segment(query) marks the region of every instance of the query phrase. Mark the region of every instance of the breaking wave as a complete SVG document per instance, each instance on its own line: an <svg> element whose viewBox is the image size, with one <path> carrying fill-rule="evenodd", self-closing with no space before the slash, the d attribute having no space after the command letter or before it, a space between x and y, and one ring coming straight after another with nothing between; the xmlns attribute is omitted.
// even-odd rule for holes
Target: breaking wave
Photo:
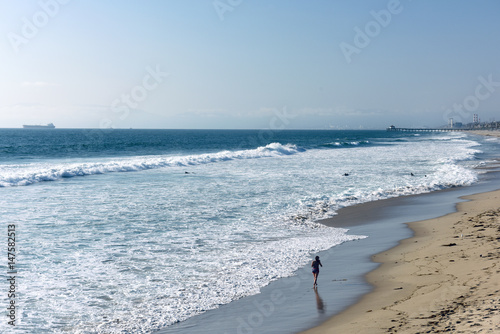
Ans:
<svg viewBox="0 0 500 334"><path fill-rule="evenodd" d="M194 155L178 156L159 156L137 157L106 161L71 163L65 164L58 163L53 165L47 164L31 164L0 167L0 187L13 186L24 186L40 182L48 181L52 181L79 176L95 175L109 173L139 171L159 168L179 166L189 166L235 160L265 158L296 154L305 150L290 144L284 145L277 143L272 143L268 145L249 150L227 151Z"/></svg>

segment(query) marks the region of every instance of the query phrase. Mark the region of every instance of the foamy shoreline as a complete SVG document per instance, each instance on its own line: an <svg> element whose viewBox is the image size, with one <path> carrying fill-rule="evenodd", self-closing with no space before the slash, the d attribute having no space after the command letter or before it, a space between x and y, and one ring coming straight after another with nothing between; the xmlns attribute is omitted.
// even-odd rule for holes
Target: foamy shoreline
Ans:
<svg viewBox="0 0 500 334"><path fill-rule="evenodd" d="M373 256L373 260L382 264L378 268L367 275L367 280L375 287L374 291L366 295L357 303L331 318L321 325L303 333L309 334L330 333L418 333L445 331L457 333L494 333L500 331L499 287L500 271L496 266L500 255L499 247L500 235L500 190L464 197L470 202L458 203L456 212L437 218L407 224L415 233L413 237L401 241L398 246ZM499 131L474 131L473 134L500 136Z"/></svg>
<svg viewBox="0 0 500 334"><path fill-rule="evenodd" d="M470 187L459 187L417 195L396 197L342 208L334 218L319 221L329 226L348 228L350 234L370 236L368 238L335 246L328 250L319 253L324 265L318 281L320 287L316 291L312 289L312 277L309 263L297 271L296 275L271 282L268 286L261 288L260 293L240 299L161 330L158 334L197 333L279 333L283 334L298 333L327 322L335 315L342 314L351 307L358 305L360 300L374 289L365 279L366 275L378 266L370 260L373 254L382 253L397 245L399 241L412 236L412 231L403 223L428 219L454 212L460 197L500 189L500 181L496 173L486 173L480 182ZM277 294L284 298L273 301ZM323 326L319 333L328 332ZM361 312L359 316L363 318L365 313Z"/></svg>

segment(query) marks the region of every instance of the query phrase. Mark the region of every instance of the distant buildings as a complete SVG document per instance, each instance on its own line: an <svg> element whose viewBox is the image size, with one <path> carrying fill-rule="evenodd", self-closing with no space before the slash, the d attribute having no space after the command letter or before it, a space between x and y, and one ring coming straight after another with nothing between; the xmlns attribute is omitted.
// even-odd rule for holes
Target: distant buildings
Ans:
<svg viewBox="0 0 500 334"><path fill-rule="evenodd" d="M463 124L462 122L454 122L452 117L449 120L448 128L459 129L484 129L488 130L495 129L500 129L500 122L498 121L484 122L480 122L479 115L477 114L473 114L473 121L470 123Z"/></svg>

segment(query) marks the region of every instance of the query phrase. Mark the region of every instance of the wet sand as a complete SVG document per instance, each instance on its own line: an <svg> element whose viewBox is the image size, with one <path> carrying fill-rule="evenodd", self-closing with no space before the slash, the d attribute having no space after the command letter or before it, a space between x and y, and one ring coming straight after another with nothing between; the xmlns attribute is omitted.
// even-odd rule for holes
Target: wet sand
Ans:
<svg viewBox="0 0 500 334"><path fill-rule="evenodd" d="M319 288L313 291L310 264L299 270L295 276L280 279L261 289L261 293L238 300L166 328L157 334L167 334L187 333L194 334L210 333L283 334L297 333L329 321L330 317L340 314L352 305L358 305L373 289L373 285L368 284L365 275L377 268L378 264L372 261L371 255L386 251L397 245L400 240L411 237L413 233L404 223L441 216L455 211L455 207L459 196L469 195L500 188L500 176L493 172L484 181L471 187L461 187L450 190L378 201L341 209L333 219L325 222L334 225L348 226L349 234L368 235L368 238L339 245L318 254L323 263L318 280ZM367 221L363 219L356 221L354 217L369 217ZM365 310L358 315L363 319ZM318 333L329 333L321 329Z"/></svg>
<svg viewBox="0 0 500 334"><path fill-rule="evenodd" d="M331 226L349 228L349 234L370 236L365 239L341 244L319 254L323 263L318 281L320 287L316 290L312 290L312 277L309 264L297 271L296 275L278 280L261 289L261 293L232 302L161 330L157 334L175 334L179 333L202 334L208 333L285 334L296 333L312 328L306 333L415 333L438 332L430 327L410 327L412 313L396 309L400 305L412 310L418 306L423 312L418 321L424 324L432 323L448 305L444 301L441 307L434 295L419 304L413 302L418 294L435 291L440 296L467 297L459 281L449 286L444 285L454 275L444 271L440 274L426 271L426 266L436 266L433 261L445 262L437 268L448 266L457 269L462 265L460 256L447 253L466 247L461 242L477 240L472 246L487 239L469 237L456 241L459 226L452 230L442 243L455 243L459 246L435 246L434 258L419 257L419 262L414 262L414 247L419 246L426 248L424 240L440 236L433 231L419 235L421 229L415 228L423 222L411 224L413 231L407 228L406 223L438 217L455 212L458 197L500 189L500 178L495 165L476 186L462 187L425 194L377 201L340 209L336 217L321 222ZM413 283L400 283L399 278L406 278L419 275ZM405 263L412 265L418 263L418 267L398 267ZM458 296L448 294L448 290L461 292ZM469 217L475 219L474 211L468 210ZM469 255L468 261L475 263L473 255ZM378 263L372 262L372 254L378 254L374 259ZM452 316L450 312L444 310L443 315ZM435 289L441 283L445 289ZM448 327L448 332L459 332ZM420 289L420 281L426 287ZM489 283L499 281L492 278ZM481 262L488 258L479 257ZM494 199L497 203L500 207L500 200ZM464 236L471 233L461 232ZM413 236L418 239L407 239ZM419 273L415 270L425 270Z"/></svg>
<svg viewBox="0 0 500 334"><path fill-rule="evenodd" d="M463 197L469 202L458 203L456 212L441 217L407 224L414 232L414 236L401 241L398 246L373 256L373 260L381 265L365 277L374 286L374 290L361 298L359 302L331 318L321 325L304 332L308 334L339 333L434 333L442 332L463 333L500 333L500 233L500 190ZM500 132L481 132L476 134L500 136Z"/></svg>

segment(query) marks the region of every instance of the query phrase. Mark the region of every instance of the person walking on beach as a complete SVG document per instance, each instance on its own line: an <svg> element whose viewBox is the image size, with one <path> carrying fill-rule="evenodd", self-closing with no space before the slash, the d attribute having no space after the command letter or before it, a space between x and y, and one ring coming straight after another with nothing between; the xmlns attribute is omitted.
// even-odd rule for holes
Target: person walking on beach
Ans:
<svg viewBox="0 0 500 334"><path fill-rule="evenodd" d="M315 260L312 261L311 267L313 268L312 271L314 278L314 282L313 287L316 287L317 285L317 279L319 272L319 266L323 267L322 266L321 262L318 255L317 257L316 255Z"/></svg>

